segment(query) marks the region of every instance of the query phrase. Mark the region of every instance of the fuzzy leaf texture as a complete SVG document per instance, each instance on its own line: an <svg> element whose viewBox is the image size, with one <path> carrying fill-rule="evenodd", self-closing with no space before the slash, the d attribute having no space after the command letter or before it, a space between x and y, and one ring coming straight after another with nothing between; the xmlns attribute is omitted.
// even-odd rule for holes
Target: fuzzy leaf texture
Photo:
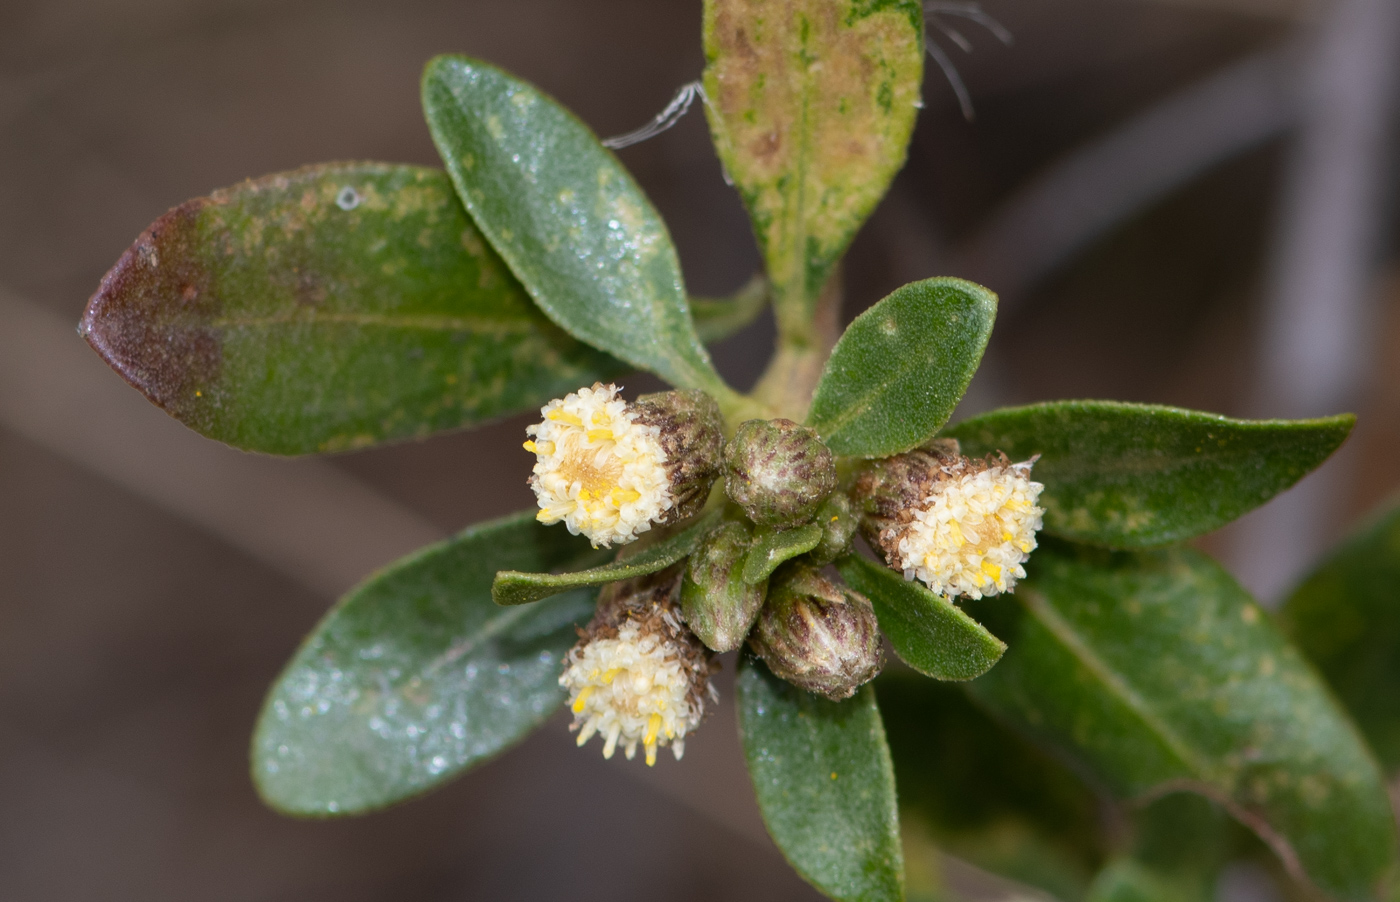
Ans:
<svg viewBox="0 0 1400 902"><path fill-rule="evenodd" d="M932 438L951 416L978 367L991 332L996 310L996 294L972 283L952 278L935 278L903 286L856 318L839 340L825 366L806 421L836 454L863 457L884 457L912 449Z"/></svg>
<svg viewBox="0 0 1400 902"><path fill-rule="evenodd" d="M154 222L105 277L82 319L81 332L110 365L158 406L202 434L244 449L287 455L348 449L464 426L538 406L551 397L627 370L623 364L569 337L540 313L464 213L445 174L439 170L379 163L335 163L252 180L182 204Z"/></svg>
<svg viewBox="0 0 1400 902"><path fill-rule="evenodd" d="M762 816L772 838L794 869L820 891L841 902L894 902L903 898L903 866L892 764L873 689L868 684L850 698L836 703L798 688L774 676L761 661L744 654L737 674L736 691L740 730L746 758Z"/></svg>
<svg viewBox="0 0 1400 902"><path fill-rule="evenodd" d="M1212 531L1273 498L1325 461L1346 439L1356 418L1349 414L1310 420L1235 420L1217 415L1161 406L1102 401L1061 401L998 410L963 421L943 433L960 441L964 454L975 456L1001 451L1017 462L1041 454L1032 477L1046 486L1039 503L1045 508L1044 530L1048 533L1086 543L1124 549L1168 544Z"/></svg>
<svg viewBox="0 0 1400 902"><path fill-rule="evenodd" d="M1355 719L1388 772L1393 773L1400 767L1400 507L1391 507L1350 536L1321 563L1288 598L1281 612L1281 625L1322 674Z"/></svg>
<svg viewBox="0 0 1400 902"><path fill-rule="evenodd" d="M741 579L747 584L756 585L765 581L784 562L814 549L821 541L823 534L822 526L814 522L803 526L785 530L763 529L756 531L752 545L746 557Z"/></svg>
<svg viewBox="0 0 1400 902"><path fill-rule="evenodd" d="M895 768L911 886L920 867L912 853L935 855L935 849L958 856L983 869L1038 888L1063 902L1081 901L1110 844L1101 819L1100 800L1079 777L1057 759L989 717L957 687L924 679L906 671L889 669L874 682Z"/></svg>
<svg viewBox="0 0 1400 902"><path fill-rule="evenodd" d="M703 516L697 521L676 534L643 549L637 553L588 570L560 573L535 573L507 570L497 573L490 591L496 604L504 606L527 604L582 586L596 586L609 582L623 580L658 572L689 556L719 521L719 511Z"/></svg>
<svg viewBox="0 0 1400 902"><path fill-rule="evenodd" d="M274 685L259 718L251 752L254 780L265 802L283 813L314 816L360 813L426 792L521 739L558 707L566 695L558 684L563 655L576 640L575 627L590 618L596 592L581 588L533 606L505 608L493 604L489 587L499 568L584 567L604 557L584 540L535 523L533 510L483 524L408 557L375 574L350 593L317 626Z"/></svg>
<svg viewBox="0 0 1400 902"><path fill-rule="evenodd" d="M706 110L717 152L748 209L778 299L780 320L810 322L817 297L829 274L904 162L917 111L923 60L923 7L913 0L705 0L704 21Z"/></svg>
<svg viewBox="0 0 1400 902"><path fill-rule="evenodd" d="M857 555L848 555L835 565L849 586L871 600L881 629L901 659L921 674L939 680L968 680L978 677L992 668L1005 652L1006 645L948 599L932 592L919 583L907 580L901 574Z"/></svg>
<svg viewBox="0 0 1400 902"><path fill-rule="evenodd" d="M978 602L986 623L1010 646L999 665L967 686L996 715L1069 757L1120 797L1138 799L1170 789L1190 789L1218 800L1273 847L1286 867L1340 900L1370 900L1396 863L1396 827L1380 771L1356 731L1314 672L1233 579L1207 556L1185 549L1122 554L1046 541L1031 559L1028 578L1011 598L1000 596Z"/></svg>
<svg viewBox="0 0 1400 902"><path fill-rule="evenodd" d="M690 316L676 251L662 219L625 168L575 116L533 86L487 64L462 56L439 56L428 63L422 81L422 101L431 133L458 193L471 216L544 312L573 336L683 388L700 388L719 396L729 392L712 366Z"/></svg>

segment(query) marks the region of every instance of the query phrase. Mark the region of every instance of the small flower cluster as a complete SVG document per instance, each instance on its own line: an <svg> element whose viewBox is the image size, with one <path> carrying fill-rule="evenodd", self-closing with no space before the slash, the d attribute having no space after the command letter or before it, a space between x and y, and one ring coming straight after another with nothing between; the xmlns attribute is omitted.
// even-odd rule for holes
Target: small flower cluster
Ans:
<svg viewBox="0 0 1400 902"><path fill-rule="evenodd" d="M1002 454L980 460L963 456L955 440L936 440L924 448L867 463L842 485L834 456L811 429L785 419L745 421L726 444L716 403L701 391L672 391L623 402L616 386L597 384L545 405L525 447L538 457L531 480L544 524L561 522L599 546L630 543L652 528L697 515L720 480L731 507L688 559L660 573L605 585L595 616L568 656L560 684L567 689L580 745L601 734L605 758L621 746L630 760L640 745L650 766L660 746L670 746L677 759L716 694L710 680L714 654L747 645L776 675L804 689L835 699L846 698L879 673L883 663L878 628L871 602L818 569L848 553L857 529L892 568L945 596L975 599L1012 591L1036 542L1044 511L1037 504L1043 486L1029 479L1034 460L1014 464ZM813 523L822 527L817 546L777 568L750 573L750 553L763 538Z"/></svg>

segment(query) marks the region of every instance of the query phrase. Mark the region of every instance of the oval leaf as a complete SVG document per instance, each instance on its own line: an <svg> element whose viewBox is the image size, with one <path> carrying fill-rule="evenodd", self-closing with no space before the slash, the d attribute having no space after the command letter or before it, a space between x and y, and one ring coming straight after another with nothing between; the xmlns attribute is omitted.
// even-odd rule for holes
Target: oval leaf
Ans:
<svg viewBox="0 0 1400 902"><path fill-rule="evenodd" d="M705 0L704 18L706 110L718 155L745 201L776 292L779 319L810 323L815 302L831 270L904 161L917 112L923 60L923 16L918 0L873 3L859 0Z"/></svg>
<svg viewBox="0 0 1400 902"><path fill-rule="evenodd" d="M849 555L835 564L850 587L871 599L880 626L900 658L920 673L937 680L970 680L988 671L1002 656L1007 646L949 600L887 568L857 555Z"/></svg>
<svg viewBox="0 0 1400 902"><path fill-rule="evenodd" d="M339 450L459 427L539 406L550 398L626 370L619 362L571 338L536 310L517 281L470 223L445 174L435 169L375 163L325 164L250 181L183 204L156 221L121 258L90 302L79 330L112 367L156 404L198 432L241 448L284 455Z"/></svg>
<svg viewBox="0 0 1400 902"><path fill-rule="evenodd" d="M1102 801L1076 774L1056 758L991 718L958 688L891 667L875 683L895 768L907 856L913 851L906 838L924 833L942 850L989 871L1043 889L1056 899L1081 901L1110 844ZM911 883L917 870L913 859L907 866Z"/></svg>
<svg viewBox="0 0 1400 902"><path fill-rule="evenodd" d="M1395 825L1381 774L1355 730L1306 662L1224 570L1202 554L1184 549L1155 552L1118 553L1046 543L1032 558L1029 577L1014 596L984 600L989 625L1011 646L998 667L968 685L975 697L1002 718L1065 754L1120 796L1140 799L1169 789L1192 789L1217 800L1268 842L1292 872L1340 899L1368 899L1395 859Z"/></svg>
<svg viewBox="0 0 1400 902"><path fill-rule="evenodd" d="M253 778L265 802L282 812L304 816L361 813L425 792L519 740L563 702L564 692L558 685L562 656L576 640L575 626L590 617L595 592L580 589L536 606L504 609L492 603L489 590L494 572L501 567L585 566L601 556L581 540L537 524L531 511L477 526L388 567L348 594L313 631L271 690L260 716L252 747Z"/></svg>
<svg viewBox="0 0 1400 902"><path fill-rule="evenodd" d="M903 899L903 868L892 765L873 689L868 684L847 700L834 702L799 689L773 675L759 660L744 654L735 683L740 729L749 770L767 830L792 866L805 879L832 899L889 902Z"/></svg>
<svg viewBox="0 0 1400 902"><path fill-rule="evenodd" d="M804 526L785 530L760 529L755 534L753 543L745 558L742 579L746 584L755 585L768 579L776 568L787 560L810 551L820 543L823 536L823 530L820 524L811 523Z"/></svg>
<svg viewBox="0 0 1400 902"><path fill-rule="evenodd" d="M658 572L691 555L719 520L720 511L712 511L675 535L648 547L626 558L583 571L554 574L524 572L509 570L497 573L492 584L491 593L496 605L509 606L531 603L577 587L599 585Z"/></svg>
<svg viewBox="0 0 1400 902"><path fill-rule="evenodd" d="M1323 675L1359 725L1388 772L1400 768L1400 507L1391 507L1347 539L1318 566L1289 597L1281 612L1282 626Z"/></svg>
<svg viewBox="0 0 1400 902"><path fill-rule="evenodd" d="M943 433L960 441L964 453L974 456L1002 451L1016 461L1040 455L1032 477L1046 486L1041 498L1046 532L1082 542L1116 548L1136 548L1171 543L1212 531L1273 498L1322 463L1346 438L1355 420L1350 414L1312 420L1236 420L1212 414L1167 407L1102 401L1065 401L998 410L959 423Z"/></svg>
<svg viewBox="0 0 1400 902"><path fill-rule="evenodd" d="M816 390L807 421L835 453L848 456L883 457L906 451L930 440L948 420L980 363L995 317L997 296L983 287L955 278L935 278L903 286L856 318L834 348Z"/></svg>
<svg viewBox="0 0 1400 902"><path fill-rule="evenodd" d="M677 255L663 221L630 175L584 124L541 91L487 64L461 56L439 56L428 63L422 82L422 99L430 130L459 194L474 219L542 309L570 334L627 362L657 374L680 387L725 391L691 321Z"/></svg>

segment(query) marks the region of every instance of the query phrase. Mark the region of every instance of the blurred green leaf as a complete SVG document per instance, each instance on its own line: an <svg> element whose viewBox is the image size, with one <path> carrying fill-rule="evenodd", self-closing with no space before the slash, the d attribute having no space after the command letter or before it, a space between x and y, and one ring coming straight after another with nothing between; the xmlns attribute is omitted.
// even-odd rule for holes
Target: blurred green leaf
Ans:
<svg viewBox="0 0 1400 902"><path fill-rule="evenodd" d="M809 330L816 299L831 270L904 161L918 108L923 56L922 5L915 0L705 0L704 19L706 110L718 154L747 206L774 287L778 318Z"/></svg>
<svg viewBox="0 0 1400 902"><path fill-rule="evenodd" d="M763 818L776 844L799 874L832 899L882 902L903 898L902 853L899 840L893 769L873 689L868 685L843 702L833 702L797 688L775 676L758 660L747 654L741 658L736 685L739 725L749 769Z"/></svg>
<svg viewBox="0 0 1400 902"><path fill-rule="evenodd" d="M261 712L252 746L252 773L266 803L283 813L318 816L359 813L426 792L521 739L552 712L565 697L558 681L563 655L576 640L575 626L591 616L595 592L580 589L531 607L500 608L490 600L490 583L498 568L583 567L603 556L567 531L538 525L532 510L474 527L378 572L346 596L313 631L273 687Z"/></svg>
<svg viewBox="0 0 1400 902"><path fill-rule="evenodd" d="M719 341L743 329L755 320L769 304L769 287L765 278L756 275L733 295L727 298L705 298L691 297L689 303L698 335L707 344Z"/></svg>
<svg viewBox="0 0 1400 902"><path fill-rule="evenodd" d="M1388 772L1400 768L1400 507L1390 507L1348 538L1319 565L1290 596L1281 610L1281 626L1323 675L1355 719Z"/></svg>
<svg viewBox="0 0 1400 902"><path fill-rule="evenodd" d="M880 627L901 659L922 674L937 680L970 680L988 671L1002 656L1007 646L949 600L881 565L853 553L838 561L836 566L847 583L872 601Z"/></svg>
<svg viewBox="0 0 1400 902"><path fill-rule="evenodd" d="M455 428L539 406L550 398L626 370L620 362L572 339L541 314L468 219L445 174L438 170L380 163L335 163L264 177L187 202L155 221L106 276L83 317L81 332L105 360L153 402L198 432L244 449L285 455L340 450Z"/></svg>
<svg viewBox="0 0 1400 902"><path fill-rule="evenodd" d="M848 456L883 457L906 451L928 441L947 422L980 363L996 314L996 296L984 288L957 278L935 278L903 286L856 318L834 348L817 387L807 422L835 453Z"/></svg>
<svg viewBox="0 0 1400 902"><path fill-rule="evenodd" d="M570 334L633 365L654 372L678 387L704 389L719 397L728 391L713 369L690 316L677 255L663 221L627 171L583 123L537 88L487 64L462 56L438 56L428 63L423 77L422 101L433 138L462 200L480 228L542 309Z"/></svg>
<svg viewBox="0 0 1400 902"><path fill-rule="evenodd" d="M1218 806L1203 797L1186 793L1171 793L1130 814L1132 846L1128 853L1112 862L1097 875L1089 895L1091 902L1214 902L1220 873L1234 852L1234 833L1228 819Z"/></svg>
<svg viewBox="0 0 1400 902"><path fill-rule="evenodd" d="M1065 401L1002 409L966 420L943 432L961 442L965 454L976 456L1000 451L1017 461L1040 455L1032 477L1046 486L1041 498L1047 532L1086 543L1118 548L1138 548L1175 542L1214 530L1271 499L1321 464L1347 438L1355 418L1349 414L1314 420L1239 420L1175 408L1102 401Z"/></svg>
<svg viewBox="0 0 1400 902"><path fill-rule="evenodd" d="M961 689L890 668L875 683L896 772L904 831L924 830L940 848L983 869L1042 889L1064 902L1081 901L1105 854L1108 842L1101 819L1099 799L1082 780L1059 761L994 720L970 702Z"/></svg>
<svg viewBox="0 0 1400 902"><path fill-rule="evenodd" d="M761 528L755 532L752 545L746 556L742 576L743 581L750 585L755 585L767 579L779 565L799 555L810 551L821 542L823 535L822 525L815 523L810 523L803 526L784 530Z"/></svg>
<svg viewBox="0 0 1400 902"><path fill-rule="evenodd" d="M505 570L496 574L491 587L491 594L496 604L506 606L528 604L580 586L594 586L658 572L691 555L719 521L720 511L712 511L670 537L646 547L634 554L588 570L559 573L535 573Z"/></svg>
<svg viewBox="0 0 1400 902"><path fill-rule="evenodd" d="M1190 789L1220 800L1322 889L1341 899L1366 899L1395 860L1396 829L1381 774L1354 729L1310 667L1228 574L1209 558L1187 549L1123 554L1047 541L1032 557L1029 577L1012 597L1000 596L978 603L985 623L1010 646L998 666L967 687L998 716L1066 755L1121 797L1136 798L1166 789Z"/></svg>

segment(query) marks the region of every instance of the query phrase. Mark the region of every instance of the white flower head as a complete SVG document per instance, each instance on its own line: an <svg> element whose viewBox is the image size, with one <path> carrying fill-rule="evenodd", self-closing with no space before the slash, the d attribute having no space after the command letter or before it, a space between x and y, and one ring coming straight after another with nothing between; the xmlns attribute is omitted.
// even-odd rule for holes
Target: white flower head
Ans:
<svg viewBox="0 0 1400 902"><path fill-rule="evenodd" d="M891 565L903 570L907 579L920 579L935 593L976 599L1013 590L1017 579L1026 577L1023 565L1037 545L1036 532L1042 527L1043 509L1036 504L1044 486L1028 478L1033 461L1011 464L1003 457L1000 463L962 458L944 461L923 502L909 510L904 523L882 531L881 542L889 556Z"/></svg>
<svg viewBox="0 0 1400 902"><path fill-rule="evenodd" d="M596 547L630 543L673 508L674 502L659 427L639 422L629 404L618 398L618 387L596 383L542 407L543 422L526 429L531 438L524 447L538 456L530 482L539 502L538 521L548 524L564 522L571 534L585 534Z"/></svg>
<svg viewBox="0 0 1400 902"><path fill-rule="evenodd" d="M604 736L603 756L610 759L620 744L630 761L641 744L647 765L654 765L658 747L669 745L677 761L683 756L685 736L699 725L704 713L704 700L718 698L710 680L710 656L698 640L681 625L672 599L677 579L669 576L669 583L659 588L635 590L638 580L609 586L592 623L568 655L559 683L567 689L580 747L596 734Z"/></svg>

